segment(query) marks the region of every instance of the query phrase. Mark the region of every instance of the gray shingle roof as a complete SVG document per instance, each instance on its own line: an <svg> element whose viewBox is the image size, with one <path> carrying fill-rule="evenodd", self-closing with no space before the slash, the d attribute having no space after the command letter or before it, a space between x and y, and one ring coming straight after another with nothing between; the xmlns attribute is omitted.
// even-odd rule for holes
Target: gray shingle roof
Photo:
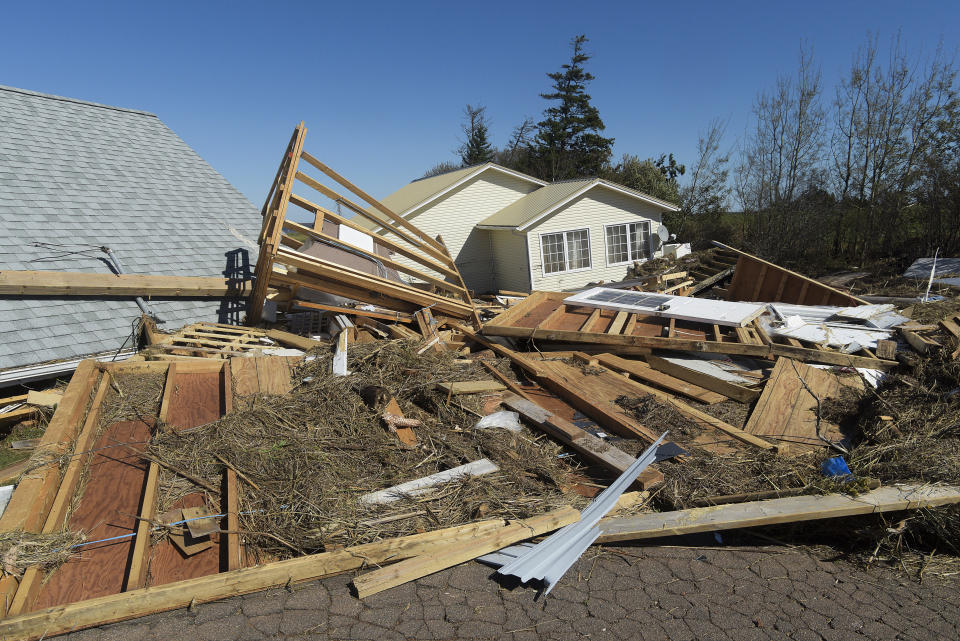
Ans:
<svg viewBox="0 0 960 641"><path fill-rule="evenodd" d="M97 246L109 245L127 273L207 276L226 274L231 268L251 274L256 261L256 241L260 226L260 211L153 114L0 86L0 270L56 270L110 273ZM54 360L69 359L120 348L140 312L133 299L0 298L0 370ZM177 327L191 321L238 321L244 311L222 301L177 299L150 303L167 327Z"/></svg>

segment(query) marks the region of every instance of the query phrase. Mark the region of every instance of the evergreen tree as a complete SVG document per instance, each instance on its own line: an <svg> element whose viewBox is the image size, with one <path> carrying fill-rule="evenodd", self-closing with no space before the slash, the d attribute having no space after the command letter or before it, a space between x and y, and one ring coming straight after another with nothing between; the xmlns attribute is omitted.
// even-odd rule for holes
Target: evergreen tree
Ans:
<svg viewBox="0 0 960 641"><path fill-rule="evenodd" d="M553 92L541 94L542 98L557 103L544 110L545 117L538 125L538 130L532 155L532 169L544 179L555 180L584 176L597 176L610 159L614 138L605 138L599 134L606 128L598 111L590 102L591 98L586 92L586 85L595 78L584 69L584 63L591 58L584 51L584 45L588 41L585 35L579 35L572 40L573 53L569 63L562 65L561 71L547 74L553 81Z"/></svg>
<svg viewBox="0 0 960 641"><path fill-rule="evenodd" d="M466 137L458 151L464 167L484 163L493 159L494 151L488 139L488 122L485 115L485 106L474 107L468 104L464 111L464 122L462 126L463 133Z"/></svg>

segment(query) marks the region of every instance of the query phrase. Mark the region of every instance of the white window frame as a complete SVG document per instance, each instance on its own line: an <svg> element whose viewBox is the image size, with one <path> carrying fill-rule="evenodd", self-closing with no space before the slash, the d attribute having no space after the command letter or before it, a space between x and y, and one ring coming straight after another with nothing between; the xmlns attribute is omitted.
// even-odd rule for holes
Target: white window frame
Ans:
<svg viewBox="0 0 960 641"><path fill-rule="evenodd" d="M586 228L581 228L544 232L538 234L541 262L541 274L543 278L559 275L593 270L592 240L589 226ZM543 236L550 235L562 234L564 255L564 260L565 264L569 263L569 253L567 249L567 234L581 231L586 232L589 264L585 267L574 269L568 269L546 273L545 271L546 263L544 252Z"/></svg>
<svg viewBox="0 0 960 641"><path fill-rule="evenodd" d="M604 255L605 263L607 267L619 266L632 264L635 261L645 262L654 257L653 236L653 220L630 220L632 221L607 224L603 225L604 249ZM645 222L648 226L648 257L635 258L631 255L633 250L629 240L629 228L627 231L627 244L628 260L620 262L609 262L609 251L607 229L612 227L625 226L629 227L632 224L641 224Z"/></svg>

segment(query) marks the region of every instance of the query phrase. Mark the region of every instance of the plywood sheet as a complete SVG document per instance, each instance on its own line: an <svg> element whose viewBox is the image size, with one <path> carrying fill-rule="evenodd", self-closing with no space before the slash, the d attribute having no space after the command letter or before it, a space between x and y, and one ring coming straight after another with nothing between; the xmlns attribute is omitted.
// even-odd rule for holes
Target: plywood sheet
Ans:
<svg viewBox="0 0 960 641"><path fill-rule="evenodd" d="M140 498L147 472L147 463L137 455L135 451L142 451L150 435L150 426L140 421L129 421L112 424L105 429L93 449L104 448L91 454L88 470L89 477L80 500L67 522L69 529L86 531L88 542L133 533L136 523L134 516L138 511ZM133 537L85 546L79 556L70 560L54 572L41 590L33 609L40 609L121 592L133 545ZM126 442L135 452L117 445Z"/></svg>
<svg viewBox="0 0 960 641"><path fill-rule="evenodd" d="M195 373L176 370L167 384L173 386L170 391L169 406L166 417L166 423L173 427L183 429L199 426L217 420L225 412L225 401L222 391L222 378L219 371Z"/></svg>
<svg viewBox="0 0 960 641"><path fill-rule="evenodd" d="M165 540L152 547L148 584L154 586L217 573L221 570L221 534L211 534L212 547L190 556L184 556L171 541ZM203 493L193 493L174 503L171 509L198 507L205 505Z"/></svg>
<svg viewBox="0 0 960 641"><path fill-rule="evenodd" d="M839 397L843 385L862 391L864 386L858 377L840 376L828 370L821 369L785 358L779 358L747 423L744 430L754 435L769 439L776 439L806 447L827 447L817 435L817 397L822 400ZM843 437L837 425L821 420L820 433L832 442Z"/></svg>

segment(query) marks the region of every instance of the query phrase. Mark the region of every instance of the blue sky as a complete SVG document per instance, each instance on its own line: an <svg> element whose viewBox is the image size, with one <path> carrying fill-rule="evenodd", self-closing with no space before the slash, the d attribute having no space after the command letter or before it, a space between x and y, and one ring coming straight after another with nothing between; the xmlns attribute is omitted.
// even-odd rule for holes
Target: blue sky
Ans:
<svg viewBox="0 0 960 641"><path fill-rule="evenodd" d="M453 159L464 104L486 104L495 143L504 144L512 127L526 115L539 117L546 104L538 94L549 89L547 74L569 59L569 40L580 32L590 37L588 69L597 77L589 89L611 136L616 138L615 152L649 157L670 151L688 165L693 160L699 133L713 117L729 118L728 146L742 137L756 92L773 84L777 74L793 72L801 43L811 44L829 93L869 31L877 34L884 46L899 29L909 49L931 54L940 38L952 56L960 45L960 3L954 2L728 2L613 2L487 3L409 2L322 3L318 2L8 3L3 10L4 36L0 40L0 84L154 112L259 207L293 126L303 118L308 125L307 149L376 196L385 196L439 161Z"/></svg>

